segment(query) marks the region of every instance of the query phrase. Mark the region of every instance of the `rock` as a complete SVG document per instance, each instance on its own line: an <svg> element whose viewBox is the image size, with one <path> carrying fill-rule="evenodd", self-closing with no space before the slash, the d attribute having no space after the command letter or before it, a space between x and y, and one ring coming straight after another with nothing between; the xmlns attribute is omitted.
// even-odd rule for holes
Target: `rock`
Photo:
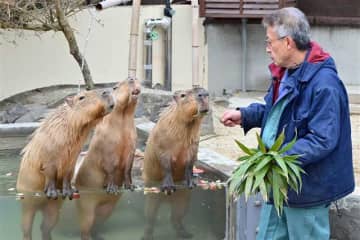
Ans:
<svg viewBox="0 0 360 240"><path fill-rule="evenodd" d="M27 108L20 104L15 104L9 108L1 113L0 114L1 123L13 123L19 118L25 114L29 111Z"/></svg>
<svg viewBox="0 0 360 240"><path fill-rule="evenodd" d="M336 239L347 240L360 240L360 196L353 194L338 201L337 201L339 212L336 209L335 203L331 205L330 212L331 237Z"/></svg>

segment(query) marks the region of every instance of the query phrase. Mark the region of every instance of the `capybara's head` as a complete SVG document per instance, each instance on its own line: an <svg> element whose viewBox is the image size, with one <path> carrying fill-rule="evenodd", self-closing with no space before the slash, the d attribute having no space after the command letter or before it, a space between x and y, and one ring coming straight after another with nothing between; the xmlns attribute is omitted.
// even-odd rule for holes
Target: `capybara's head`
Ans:
<svg viewBox="0 0 360 240"><path fill-rule="evenodd" d="M66 98L67 105L71 108L78 119L84 122L89 122L101 118L107 114L111 112L115 105L113 97L111 93L111 90L107 89L98 89L96 90L84 91L74 96Z"/></svg>
<svg viewBox="0 0 360 240"><path fill-rule="evenodd" d="M125 80L116 84L113 88L114 92L113 93L115 101L116 107L122 107L134 104L138 103L137 102L138 97L141 91L141 86L138 80L133 78L129 78Z"/></svg>
<svg viewBox="0 0 360 240"><path fill-rule="evenodd" d="M208 97L209 95L207 91L203 88L193 88L195 89L188 90L184 90L176 91L173 96L174 100L176 101L177 107L182 113L185 118L190 120L201 117L209 111L209 102Z"/></svg>

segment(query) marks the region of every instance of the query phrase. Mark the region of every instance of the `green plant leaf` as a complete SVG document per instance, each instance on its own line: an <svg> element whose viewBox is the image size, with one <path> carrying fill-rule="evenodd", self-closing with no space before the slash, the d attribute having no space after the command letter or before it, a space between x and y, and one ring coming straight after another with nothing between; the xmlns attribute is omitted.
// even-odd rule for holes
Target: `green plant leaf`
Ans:
<svg viewBox="0 0 360 240"><path fill-rule="evenodd" d="M295 160L297 159L302 155L286 155L284 156L283 157L285 161L290 161L294 163L294 162L301 163ZM280 155L280 152L279 153Z"/></svg>
<svg viewBox="0 0 360 240"><path fill-rule="evenodd" d="M299 192L298 183L298 179L297 181L296 175L290 173L289 175L289 179L288 183L293 190L298 194Z"/></svg>
<svg viewBox="0 0 360 240"><path fill-rule="evenodd" d="M264 180L261 180L259 185L260 191L261 194L264 200L264 201L268 201L268 197L267 188Z"/></svg>
<svg viewBox="0 0 360 240"><path fill-rule="evenodd" d="M297 130L295 130L295 135L293 139L287 144L284 146L279 150L279 154L282 154L291 149L295 143L297 139Z"/></svg>
<svg viewBox="0 0 360 240"><path fill-rule="evenodd" d="M285 135L284 130L283 130L276 140L275 141L275 142L271 147L269 151L278 151L279 149L282 145L284 141L285 137Z"/></svg>
<svg viewBox="0 0 360 240"><path fill-rule="evenodd" d="M266 153L266 151L267 151L264 143L258 133L256 133L256 135L258 143L259 148L262 153Z"/></svg>
<svg viewBox="0 0 360 240"><path fill-rule="evenodd" d="M262 168L266 166L271 162L272 158L271 156L265 156L259 163L256 167L254 171L254 172L258 172L258 171L262 170Z"/></svg>
<svg viewBox="0 0 360 240"><path fill-rule="evenodd" d="M300 172L304 172L303 171L300 167L300 166L297 165L290 162L286 162L286 163L290 168L292 172L296 175L296 177L298 180L299 185L299 189L303 188L302 187L302 180Z"/></svg>
<svg viewBox="0 0 360 240"><path fill-rule="evenodd" d="M248 161L253 163L254 162L257 160L258 160L264 156L264 155L265 154L260 151L257 152L253 155L250 157L249 157Z"/></svg>
<svg viewBox="0 0 360 240"><path fill-rule="evenodd" d="M249 155L253 155L254 153L253 151L248 148L243 144L237 140L235 139L236 144L238 145L243 152Z"/></svg>
<svg viewBox="0 0 360 240"><path fill-rule="evenodd" d="M249 196L250 196L253 183L254 178L253 174L251 174L247 177L245 187L245 200L246 202Z"/></svg>
<svg viewBox="0 0 360 240"><path fill-rule="evenodd" d="M283 198L283 197L280 193L280 187L282 187L282 184L281 177L273 168L272 173L272 181L273 179L272 188L273 198L274 202L274 206L277 211L278 215L280 216L282 212Z"/></svg>
<svg viewBox="0 0 360 240"><path fill-rule="evenodd" d="M270 167L268 164L267 166L263 168L258 172L255 173L255 181L253 185L252 192L254 193L259 186L262 181L264 181L265 176L267 173Z"/></svg>
<svg viewBox="0 0 360 240"><path fill-rule="evenodd" d="M237 159L237 161L246 161L249 157L249 155L245 155L247 156L242 156Z"/></svg>
<svg viewBox="0 0 360 240"><path fill-rule="evenodd" d="M284 160L280 155L276 154L277 155L273 155L276 162L279 167L280 165L281 170L283 171L284 175L286 178L287 180L288 178L288 170Z"/></svg>

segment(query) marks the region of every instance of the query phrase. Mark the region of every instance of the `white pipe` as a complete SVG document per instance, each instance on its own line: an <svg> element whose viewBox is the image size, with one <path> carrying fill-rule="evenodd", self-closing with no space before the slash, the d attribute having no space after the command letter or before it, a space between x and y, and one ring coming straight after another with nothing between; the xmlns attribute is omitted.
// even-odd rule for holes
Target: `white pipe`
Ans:
<svg viewBox="0 0 360 240"><path fill-rule="evenodd" d="M172 36L171 24L172 18L165 16L162 18L155 18L149 19L145 21L145 39L144 43L145 49L145 62L144 66L145 72L145 79L143 83L146 87L152 87L152 41L149 35L153 30L154 28L158 27L162 28L165 32L165 70L164 89L170 91L171 91L171 81L172 83L171 74L171 67L172 61L171 57L172 51L172 43L171 34Z"/></svg>
<svg viewBox="0 0 360 240"><path fill-rule="evenodd" d="M148 19L145 23L145 27L151 31L154 27L159 26L164 29L166 30L170 26L171 22L171 18L167 17L162 17L164 18Z"/></svg>
<svg viewBox="0 0 360 240"><path fill-rule="evenodd" d="M199 76L199 51L200 47L199 40L199 31L198 27L199 23L199 11L198 0L191 0L192 10L192 84L194 88L199 87L200 87Z"/></svg>
<svg viewBox="0 0 360 240"><path fill-rule="evenodd" d="M124 4L129 2L132 0L107 0L100 2L97 4L96 3L96 8L97 10L101 10L114 6L121 4Z"/></svg>

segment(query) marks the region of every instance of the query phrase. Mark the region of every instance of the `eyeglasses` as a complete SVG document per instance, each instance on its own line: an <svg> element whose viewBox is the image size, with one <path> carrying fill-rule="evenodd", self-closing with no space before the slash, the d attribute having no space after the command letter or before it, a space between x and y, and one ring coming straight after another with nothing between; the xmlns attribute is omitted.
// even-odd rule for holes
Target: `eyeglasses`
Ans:
<svg viewBox="0 0 360 240"><path fill-rule="evenodd" d="M266 38L265 43L266 47L271 48L273 43L273 42L284 39L284 38L288 36L282 36L284 37L280 37L278 38L273 40L267 39Z"/></svg>

